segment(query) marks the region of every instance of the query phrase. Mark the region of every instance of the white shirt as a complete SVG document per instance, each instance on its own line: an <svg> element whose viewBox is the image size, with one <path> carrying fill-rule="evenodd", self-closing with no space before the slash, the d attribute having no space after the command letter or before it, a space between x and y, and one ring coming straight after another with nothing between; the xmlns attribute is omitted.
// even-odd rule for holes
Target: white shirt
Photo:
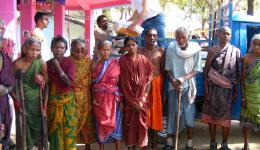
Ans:
<svg viewBox="0 0 260 150"><path fill-rule="evenodd" d="M147 13L145 17L144 15L144 21L148 19L158 15L159 14L163 12L162 8L161 8L159 0L147 0L147 5L148 13ZM131 5L132 9L137 10L138 13L140 14L142 12L143 8L142 4L143 0L131 0Z"/></svg>
<svg viewBox="0 0 260 150"><path fill-rule="evenodd" d="M42 30L39 28L35 27L32 32L32 35L35 36L40 39L41 43L41 56L42 58L45 62L49 60L50 58L51 60L51 52L44 34Z"/></svg>

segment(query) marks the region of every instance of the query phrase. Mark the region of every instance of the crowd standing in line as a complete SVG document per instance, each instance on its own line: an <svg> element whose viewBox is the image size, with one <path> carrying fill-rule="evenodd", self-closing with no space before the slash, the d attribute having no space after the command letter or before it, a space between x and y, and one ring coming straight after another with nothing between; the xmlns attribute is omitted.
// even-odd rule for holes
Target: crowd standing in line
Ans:
<svg viewBox="0 0 260 150"><path fill-rule="evenodd" d="M156 150L156 138L157 132L163 130L162 113L162 102L163 90L168 92L168 99L167 142L164 149L173 149L174 141L173 134L180 134L176 130L176 122L178 107L178 95L181 94L181 108L179 113L180 121L180 132L187 126L187 143L185 149L189 150L194 149L192 130L195 126L195 106L196 88L195 77L197 73L202 72L201 58L200 54L201 48L197 43L189 41L189 33L186 28L180 27L175 31L176 41L170 44L166 50L166 43L157 40L165 37L164 28L164 16L158 1L149 3L145 0L132 0L131 2L136 11L130 20L134 21L127 29L132 30L141 20L144 28L143 36L144 40L143 47L138 47L138 40L134 37L125 37L124 46L127 52L118 59L110 57L112 49L112 44L109 40L109 35L106 17L102 16L98 18L98 28L95 32L96 41L95 56L92 60L87 56L86 42L81 39L74 39L71 44L71 57L65 57L64 55L68 47L67 41L61 36L55 36L50 45L53 58L46 60L43 56L47 52L43 45L45 40L42 30L48 26L48 16L43 13L36 13L35 18L36 26L31 36L26 39L22 47L22 56L12 63L9 52L4 50L2 44L3 38L1 38L0 65L0 130L0 140L4 150L9 150L10 132L12 118L10 110L8 94L12 97L16 112L17 146L24 146L20 139L24 139L28 150L36 146L40 149L44 148L41 117L47 117L48 135L49 146L51 150L76 150L76 143L85 144L85 150L90 150L90 144L98 141L100 150L104 150L104 144L114 142L115 149L119 150L123 141L129 150L139 148L146 150L150 146ZM219 43L209 50L205 68L205 98L202 111L201 120L209 125L210 141L210 150L217 150L217 142L215 138L217 124L222 127L222 137L221 150L228 150L228 136L231 123L231 104L237 97L239 80L241 79L242 107L240 123L243 129L244 139L244 150L249 150L248 140L250 127L259 132L260 126L259 72L260 68L260 34L255 35L252 39L250 50L243 60L242 75L240 68L242 61L241 51L228 43L231 36L231 29L225 26L219 30ZM166 75L169 79L169 88L164 89L163 82ZM22 130L23 124L23 116L26 111L25 123L26 130ZM104 33L101 37L105 39L98 39L98 31Z"/></svg>

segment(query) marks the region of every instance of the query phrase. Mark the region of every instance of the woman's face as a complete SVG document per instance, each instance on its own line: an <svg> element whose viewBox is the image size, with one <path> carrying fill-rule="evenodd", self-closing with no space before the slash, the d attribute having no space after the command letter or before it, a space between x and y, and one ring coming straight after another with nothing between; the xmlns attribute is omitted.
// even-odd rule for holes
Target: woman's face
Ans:
<svg viewBox="0 0 260 150"><path fill-rule="evenodd" d="M55 47L52 47L52 51L55 58L62 58L63 57L65 52L66 52L66 47L65 43L64 43L60 41L58 42L53 46Z"/></svg>
<svg viewBox="0 0 260 150"><path fill-rule="evenodd" d="M71 50L72 57L78 60L79 60L85 57L87 52L86 49L85 44L83 43L77 43Z"/></svg>
<svg viewBox="0 0 260 150"><path fill-rule="evenodd" d="M225 43L226 43L230 40L231 36L231 31L227 29L225 29L221 32L220 33L220 37L219 35L220 41L220 42Z"/></svg>
<svg viewBox="0 0 260 150"><path fill-rule="evenodd" d="M252 44L252 48L254 53L259 54L260 54L260 40L254 40Z"/></svg>
<svg viewBox="0 0 260 150"><path fill-rule="evenodd" d="M137 49L138 47L136 42L131 40L129 40L128 42L127 40L126 46L126 50L127 50L129 54L133 54L137 53Z"/></svg>
<svg viewBox="0 0 260 150"><path fill-rule="evenodd" d="M101 59L105 60L109 58L112 50L111 51L111 46L107 44L104 44L103 46L99 48L99 55Z"/></svg>
<svg viewBox="0 0 260 150"><path fill-rule="evenodd" d="M35 42L34 43L24 48L26 49L23 50L25 54L25 57L33 60L38 58L40 56L41 50L41 45L39 43Z"/></svg>

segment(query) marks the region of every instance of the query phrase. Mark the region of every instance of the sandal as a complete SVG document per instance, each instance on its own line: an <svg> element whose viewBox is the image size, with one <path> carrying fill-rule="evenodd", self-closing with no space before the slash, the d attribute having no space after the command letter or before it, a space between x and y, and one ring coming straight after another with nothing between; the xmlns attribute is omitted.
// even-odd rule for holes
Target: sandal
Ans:
<svg viewBox="0 0 260 150"><path fill-rule="evenodd" d="M217 143L215 142L210 142L210 149L208 150L217 150Z"/></svg>

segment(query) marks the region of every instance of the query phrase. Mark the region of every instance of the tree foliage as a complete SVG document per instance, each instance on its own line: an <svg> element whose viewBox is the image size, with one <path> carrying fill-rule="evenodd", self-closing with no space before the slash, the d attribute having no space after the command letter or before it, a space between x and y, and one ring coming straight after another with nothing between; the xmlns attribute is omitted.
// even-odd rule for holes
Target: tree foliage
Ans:
<svg viewBox="0 0 260 150"><path fill-rule="evenodd" d="M209 12L214 8L218 8L222 6L223 4L228 2L230 0L160 0L161 6L162 6L164 10L168 3L173 3L180 8L180 9L185 10L187 18L188 17L189 17L193 14L199 14L201 18L202 28L203 30L205 22L209 19ZM253 3L256 3L255 0L247 0L247 14L252 15L254 14L254 8L255 4ZM238 9L239 5L242 0L233 0L234 10L236 10Z"/></svg>

